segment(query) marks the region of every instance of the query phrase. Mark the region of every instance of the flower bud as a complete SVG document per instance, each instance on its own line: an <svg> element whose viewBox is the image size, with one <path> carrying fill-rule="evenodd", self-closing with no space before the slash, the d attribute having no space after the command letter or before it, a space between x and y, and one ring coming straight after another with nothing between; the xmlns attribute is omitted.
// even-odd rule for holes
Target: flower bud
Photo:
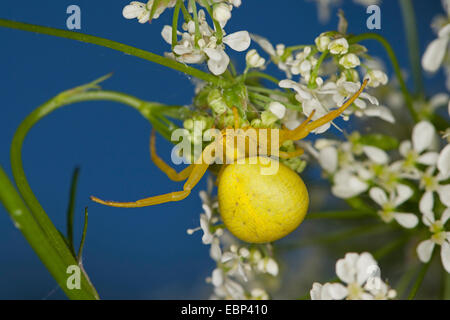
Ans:
<svg viewBox="0 0 450 320"><path fill-rule="evenodd" d="M350 53L348 54L347 54L341 58L340 57L339 64L341 65L345 68L347 69L351 69L356 67L360 65L360 60L357 55L353 54L354 53Z"/></svg>
<svg viewBox="0 0 450 320"><path fill-rule="evenodd" d="M261 117L262 125L265 127L269 127L273 124L278 120L278 117L270 111L263 111L261 115Z"/></svg>
<svg viewBox="0 0 450 320"><path fill-rule="evenodd" d="M225 101L222 96L222 95L219 89L214 89L209 92L207 99L208 104L217 115L221 115L227 111L228 107Z"/></svg>
<svg viewBox="0 0 450 320"><path fill-rule="evenodd" d="M369 79L368 86L374 87L378 87L380 85L386 85L388 81L388 77L387 76L383 71L379 70L370 70L366 76L366 78L368 78Z"/></svg>
<svg viewBox="0 0 450 320"><path fill-rule="evenodd" d="M322 52L328 49L328 46L331 41L331 38L322 34L316 38L315 41L316 46L319 51Z"/></svg>
<svg viewBox="0 0 450 320"><path fill-rule="evenodd" d="M265 63L265 59L261 57L255 49L254 49L247 51L246 58L247 66L250 68L261 68Z"/></svg>
<svg viewBox="0 0 450 320"><path fill-rule="evenodd" d="M221 26L223 27L231 17L231 11L230 6L224 3L219 3L214 5L213 10L213 18L220 23Z"/></svg>
<svg viewBox="0 0 450 320"><path fill-rule="evenodd" d="M340 38L330 42L328 45L328 50L329 50L331 54L337 55L344 54L348 52L349 45L346 39L344 38Z"/></svg>

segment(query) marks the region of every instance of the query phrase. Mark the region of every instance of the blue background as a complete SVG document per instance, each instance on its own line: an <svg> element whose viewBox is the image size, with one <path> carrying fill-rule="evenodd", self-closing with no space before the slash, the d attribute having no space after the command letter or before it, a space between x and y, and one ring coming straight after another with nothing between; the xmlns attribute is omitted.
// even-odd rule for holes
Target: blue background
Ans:
<svg viewBox="0 0 450 320"><path fill-rule="evenodd" d="M201 209L198 191L205 188L205 178L188 199L180 202L139 209L116 209L93 204L87 199L91 194L117 200L131 200L177 190L182 184L171 183L150 161L148 147L150 124L136 112L127 107L107 102L95 102L76 105L57 111L39 123L32 131L23 148L24 167L33 190L57 227L65 231L65 218L71 174L76 165L81 166L77 203L76 232L78 241L81 230L83 207L89 205L89 225L83 263L102 298L164 299L177 298L208 298L211 287L204 281L214 266L208 254L208 247L201 244L200 233L188 237L186 229L198 226ZM102 85L105 89L121 91L147 100L175 104L190 104L194 86L187 76L143 60L104 48L59 38L0 28L0 94L1 98L0 121L0 162L10 175L9 147L15 130L21 121L36 107L63 90L88 82L110 72L115 75ZM80 5L82 14L82 32L111 39L161 54L169 48L159 35L163 25L170 24L171 14L167 13L151 24L140 25L136 20L127 20L122 17L122 8L129 2L104 0L25 1L0 1L0 17L64 29L66 25L66 8L72 4ZM327 25L317 23L317 8L314 2L290 0L244 0L241 8L233 10L233 17L227 28L228 33L244 29L288 45L311 43L320 32L337 28L336 7ZM0 298L56 299L64 296L1 206L0 211ZM404 69L408 66L408 56L398 1L382 1L382 29L378 31L390 41ZM438 0L428 1L414 1L421 44L421 55L429 42L435 37L429 26L433 16L443 11ZM367 32L365 8L344 0L343 8L349 21L349 31L353 33ZM444 89L443 78L441 74L426 82L431 93ZM386 56L376 43L367 42L370 53L386 60ZM159 137L158 146L160 155L170 155L170 145ZM231 56L242 69L244 59L241 53Z"/></svg>

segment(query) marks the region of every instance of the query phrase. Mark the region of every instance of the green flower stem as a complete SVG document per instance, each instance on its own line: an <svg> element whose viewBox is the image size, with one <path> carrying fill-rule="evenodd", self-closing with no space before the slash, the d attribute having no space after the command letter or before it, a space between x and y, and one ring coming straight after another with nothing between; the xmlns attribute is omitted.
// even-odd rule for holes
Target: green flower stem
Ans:
<svg viewBox="0 0 450 320"><path fill-rule="evenodd" d="M420 270L418 275L408 296L408 300L413 300L415 297L420 287L421 286L426 275L430 265L436 252L437 252L436 248L434 248L432 256L430 259L430 261L424 264L423 265Z"/></svg>
<svg viewBox="0 0 450 320"><path fill-rule="evenodd" d="M327 56L328 54L328 50L325 50L321 55L318 60L317 63L311 73L310 82L309 80L308 87L311 88L316 88L316 86L317 86L315 82L321 65Z"/></svg>
<svg viewBox="0 0 450 320"><path fill-rule="evenodd" d="M190 0L190 2L189 3L192 9L193 13L193 17L195 24L195 45L197 45L198 40L202 37L200 31L199 25L198 14L196 6L196 1L194 0Z"/></svg>
<svg viewBox="0 0 450 320"><path fill-rule="evenodd" d="M422 74L422 70L420 58L419 53L420 53L416 19L412 0L400 0L400 6L402 13L407 42L408 44L409 57L412 71L415 92L419 94L419 95L423 95L424 90Z"/></svg>
<svg viewBox="0 0 450 320"><path fill-rule="evenodd" d="M178 0L175 7L172 22L172 52L177 43L177 39L178 23L180 10L182 1L180 0Z"/></svg>
<svg viewBox="0 0 450 320"><path fill-rule="evenodd" d="M445 300L450 300L450 273L449 273L444 269L442 270L443 282L443 291L442 293L443 297L441 297Z"/></svg>
<svg viewBox="0 0 450 320"><path fill-rule="evenodd" d="M390 59L399 82L401 89L403 95L408 109L414 121L418 123L419 119L417 113L414 108L413 104L413 100L407 87L405 82L395 53L387 40L382 36L378 34L374 33L364 33L359 35L353 36L348 39L349 44L353 44L370 39L378 41L385 49Z"/></svg>
<svg viewBox="0 0 450 320"><path fill-rule="evenodd" d="M265 79L270 81L276 84L277 85L279 84L280 80L272 76L262 72L253 71L255 72L251 72L247 73L245 79L256 78Z"/></svg>
<svg viewBox="0 0 450 320"><path fill-rule="evenodd" d="M293 94L288 92L284 92L279 90L270 89L262 87L254 86L247 86L247 88L251 91L265 93L270 94L287 97L292 97L293 95Z"/></svg>
<svg viewBox="0 0 450 320"><path fill-rule="evenodd" d="M185 22L188 22L192 20L192 17L188 11L185 5L184 4L184 0L179 1L181 2L181 11L182 11Z"/></svg>
<svg viewBox="0 0 450 320"><path fill-rule="evenodd" d="M202 3L208 12L208 13L213 21L214 26L216 31L217 44L221 44L222 42L223 35L223 31L221 26L219 22L213 18L213 11L207 0L202 0Z"/></svg>
<svg viewBox="0 0 450 320"><path fill-rule="evenodd" d="M99 299L97 292L83 273L81 279L81 288L70 290L67 286L67 281L69 274L66 273L68 265L78 265L78 263L67 246L59 248L65 253L58 252L51 239L49 239L46 233L37 222L8 177L0 165L0 201L6 209L14 223L20 230L32 248L49 271L58 284L70 299L90 300Z"/></svg>
<svg viewBox="0 0 450 320"><path fill-rule="evenodd" d="M224 79L183 64L169 58L163 57L156 54L111 40L81 33L36 25L12 21L4 19L0 19L0 27L4 27L54 36L70 39L93 44L105 47L147 60L170 68L179 71L197 78L214 84L218 86L223 86L227 83Z"/></svg>

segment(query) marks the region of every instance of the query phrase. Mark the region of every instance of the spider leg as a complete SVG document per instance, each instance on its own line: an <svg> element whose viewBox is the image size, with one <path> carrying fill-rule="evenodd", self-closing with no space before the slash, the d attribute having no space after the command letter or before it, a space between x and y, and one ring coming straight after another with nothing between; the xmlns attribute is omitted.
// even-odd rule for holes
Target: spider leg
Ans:
<svg viewBox="0 0 450 320"><path fill-rule="evenodd" d="M332 111L318 119L306 124L302 126L305 122L295 129L290 132L286 134L291 140L299 140L304 138L313 130L333 120L343 113L359 96L362 92L368 83L368 79L365 79L362 84L358 91L344 103L341 107L337 109Z"/></svg>
<svg viewBox="0 0 450 320"><path fill-rule="evenodd" d="M303 154L304 152L305 151L301 148L297 148L293 151L287 152L279 151L279 157L285 159L294 158L299 156Z"/></svg>
<svg viewBox="0 0 450 320"><path fill-rule="evenodd" d="M116 207L134 208L150 206L164 203L168 202L179 201L185 199L189 195L191 191L195 186L201 179L206 172L210 164L209 162L203 161L199 164L192 164L192 171L183 187L183 191L178 191L156 196L151 197L143 199L133 202L125 202L105 201L91 195L91 200L98 203L109 206ZM206 147L202 154L202 159L205 151L210 152L210 148L215 146L211 144Z"/></svg>
<svg viewBox="0 0 450 320"><path fill-rule="evenodd" d="M157 167L167 175L170 180L175 181L183 181L187 179L191 173L193 169L193 165L192 164L184 169L178 173L162 159L158 156L156 152L155 139L155 131L153 128L152 130L150 142L150 148L151 158Z"/></svg>

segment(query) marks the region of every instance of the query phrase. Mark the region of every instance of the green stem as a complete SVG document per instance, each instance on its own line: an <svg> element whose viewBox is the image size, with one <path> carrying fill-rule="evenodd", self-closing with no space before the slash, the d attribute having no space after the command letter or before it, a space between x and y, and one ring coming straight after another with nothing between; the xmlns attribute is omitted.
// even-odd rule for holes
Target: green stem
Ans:
<svg viewBox="0 0 450 320"><path fill-rule="evenodd" d="M397 76L406 105L414 121L418 122L419 119L413 105L413 100L410 94L405 82L395 53L387 40L382 36L378 34L374 33L364 33L359 35L350 37L348 40L350 44L352 44L371 39L379 42L383 46L389 57L393 66L395 74Z"/></svg>
<svg viewBox="0 0 450 320"><path fill-rule="evenodd" d="M77 185L79 173L79 168L77 167L74 171L72 177L70 192L69 202L67 212L67 239L69 243L69 247L72 251L72 252L75 257L75 252L73 240L73 231L75 202Z"/></svg>
<svg viewBox="0 0 450 320"><path fill-rule="evenodd" d="M45 266L61 288L70 299L90 300L99 299L98 295L94 287L90 284L84 273L81 274L81 289L69 289L67 285L68 274L66 272L69 265L79 265L66 245L64 256L56 249L46 233L37 222L8 177L0 165L0 201L6 209L14 223L19 229Z"/></svg>
<svg viewBox="0 0 450 320"><path fill-rule="evenodd" d="M63 30L13 21L4 19L0 19L0 27L4 27L54 36L70 39L93 44L109 48L159 64L184 73L205 81L212 83L218 86L224 86L226 82L224 79L191 67L168 58L140 49L111 40L77 32Z"/></svg>
<svg viewBox="0 0 450 320"><path fill-rule="evenodd" d="M425 263L421 268L414 284L408 296L408 300L413 300L415 297L419 289L422 284L425 277L430 266L436 251L435 249L429 262Z"/></svg>
<svg viewBox="0 0 450 320"><path fill-rule="evenodd" d="M318 60L316 65L311 73L310 82L309 80L308 87L311 88L316 88L317 86L315 82L321 65L327 56L328 54L328 50L325 50L321 55Z"/></svg>
<svg viewBox="0 0 450 320"><path fill-rule="evenodd" d="M188 22L192 20L192 17L188 11L184 4L184 0L179 1L181 2L181 11L182 11L185 22Z"/></svg>
<svg viewBox="0 0 450 320"><path fill-rule="evenodd" d="M213 22L216 32L217 43L220 44L222 43L223 33L222 27L221 26L219 22L213 18L213 11L207 0L202 0L202 3L208 12Z"/></svg>
<svg viewBox="0 0 450 320"><path fill-rule="evenodd" d="M151 110L153 105L136 98L121 93L105 91L85 91L97 87L99 80L90 84L66 91L45 103L34 111L21 123L14 136L11 147L11 165L16 184L22 196L36 221L60 258L66 265L77 264L72 253L62 236L54 226L32 191L29 185L23 168L21 150L25 139L30 129L41 119L57 109L70 104L83 101L102 100L121 102L138 110L148 119L153 115ZM83 270L82 277L82 287L87 288L91 287L91 296L95 298L97 295L94 288L89 285L89 281ZM162 133L168 135L170 140L170 132L164 132ZM157 109L161 106L156 105Z"/></svg>
<svg viewBox="0 0 450 320"><path fill-rule="evenodd" d="M178 26L179 14L181 6L182 1L181 0L177 0L177 2L174 11L172 22L172 52L177 43L177 36Z"/></svg>
<svg viewBox="0 0 450 320"><path fill-rule="evenodd" d="M408 47L410 63L414 82L414 88L416 93L423 96L423 92L424 88L423 85L422 70L420 58L419 42L417 30L417 26L413 4L411 0L400 0L400 6L401 8Z"/></svg>
<svg viewBox="0 0 450 320"><path fill-rule="evenodd" d="M255 72L250 72L246 74L246 79L255 78L259 78L268 80L278 85L280 81L276 78L272 76L262 72L253 71Z"/></svg>
<svg viewBox="0 0 450 320"><path fill-rule="evenodd" d="M196 47L198 45L198 41L201 37L201 35L199 25L198 14L196 6L196 1L194 0L190 0L190 2L189 2L193 12L193 17L195 24L195 43Z"/></svg>

